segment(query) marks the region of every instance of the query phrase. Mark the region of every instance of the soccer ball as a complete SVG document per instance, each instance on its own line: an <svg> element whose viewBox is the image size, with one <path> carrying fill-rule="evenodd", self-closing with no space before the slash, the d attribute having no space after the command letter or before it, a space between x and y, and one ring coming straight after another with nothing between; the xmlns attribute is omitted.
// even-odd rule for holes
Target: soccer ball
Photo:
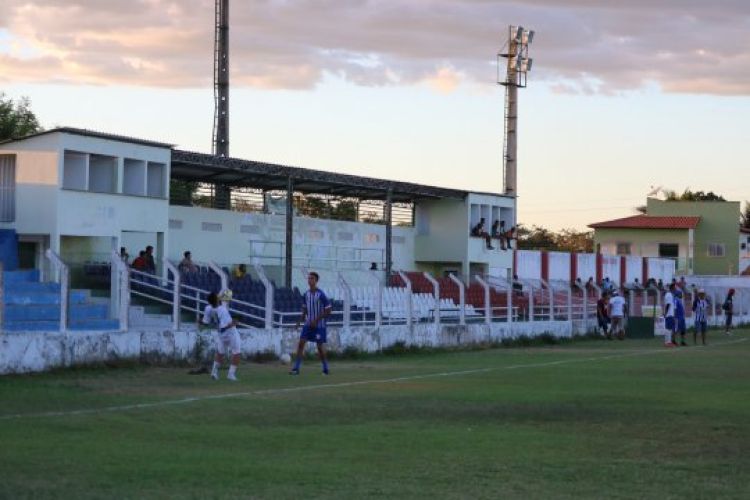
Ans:
<svg viewBox="0 0 750 500"><path fill-rule="evenodd" d="M286 353L282 353L279 359L282 364L287 365L291 363L291 358L290 354Z"/></svg>

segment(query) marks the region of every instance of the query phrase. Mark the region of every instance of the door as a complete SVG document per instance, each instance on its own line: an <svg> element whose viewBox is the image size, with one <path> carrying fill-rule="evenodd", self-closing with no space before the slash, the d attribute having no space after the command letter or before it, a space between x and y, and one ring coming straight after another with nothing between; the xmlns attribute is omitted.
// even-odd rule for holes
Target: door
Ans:
<svg viewBox="0 0 750 500"><path fill-rule="evenodd" d="M15 199L15 185L16 187L15 163L16 157L13 155L0 155L0 222L10 223L15 222L15 210L16 206Z"/></svg>

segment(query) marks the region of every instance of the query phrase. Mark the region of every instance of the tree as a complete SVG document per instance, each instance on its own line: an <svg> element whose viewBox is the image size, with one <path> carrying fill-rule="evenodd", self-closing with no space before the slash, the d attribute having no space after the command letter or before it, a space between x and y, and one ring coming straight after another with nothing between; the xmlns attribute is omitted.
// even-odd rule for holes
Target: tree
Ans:
<svg viewBox="0 0 750 500"><path fill-rule="evenodd" d="M336 206L332 208L331 214L331 218L337 220L352 221L356 221L357 215L357 203L352 200L340 200Z"/></svg>
<svg viewBox="0 0 750 500"><path fill-rule="evenodd" d="M672 190L665 190L666 201L727 201L723 196L716 194L711 191L706 193L702 191L690 191L689 189L685 189L682 194L678 195L676 191Z"/></svg>
<svg viewBox="0 0 750 500"><path fill-rule="evenodd" d="M745 207L744 212L741 213L741 226L744 228L750 229L750 202L746 200L745 203Z"/></svg>
<svg viewBox="0 0 750 500"><path fill-rule="evenodd" d="M593 252L593 231L580 231L573 229L563 229L558 232L554 232L542 227L534 226L530 229L520 225L517 229L519 249L535 249L553 251L582 252Z"/></svg>
<svg viewBox="0 0 750 500"><path fill-rule="evenodd" d="M6 97L4 93L0 93L0 141L25 136L43 130L38 121L34 113L31 111L29 98L23 97L15 102L11 99Z"/></svg>

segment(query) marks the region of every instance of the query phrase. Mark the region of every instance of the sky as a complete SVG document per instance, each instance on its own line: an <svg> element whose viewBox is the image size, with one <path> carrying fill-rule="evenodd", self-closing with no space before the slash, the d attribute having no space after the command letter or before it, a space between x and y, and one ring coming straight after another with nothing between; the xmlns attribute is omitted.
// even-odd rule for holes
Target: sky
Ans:
<svg viewBox="0 0 750 500"><path fill-rule="evenodd" d="M502 191L503 88L497 85L496 57L507 37L508 25L522 25L537 32L529 52L534 61L527 88L519 91L518 221L554 229L584 229L588 223L632 215L653 188L711 190L739 202L750 198L750 1L741 0L350 0L247 0L230 2L230 155L242 158L479 191ZM194 151L210 151L213 111L213 0L3 0L0 4L0 91L13 98L27 97L44 127L68 125L163 141Z"/></svg>

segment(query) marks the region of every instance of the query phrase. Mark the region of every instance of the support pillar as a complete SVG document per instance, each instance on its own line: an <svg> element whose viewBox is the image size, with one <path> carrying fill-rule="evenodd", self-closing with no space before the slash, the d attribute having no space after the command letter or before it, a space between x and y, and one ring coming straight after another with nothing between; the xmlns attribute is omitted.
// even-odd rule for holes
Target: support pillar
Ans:
<svg viewBox="0 0 750 500"><path fill-rule="evenodd" d="M293 250L293 229L294 207L294 201L293 197L294 191L294 181L290 175L287 182L286 205L285 241L285 264L284 283L287 288L291 288L292 284Z"/></svg>
<svg viewBox="0 0 750 500"><path fill-rule="evenodd" d="M386 231L385 252L385 266L386 276L390 276L392 269L392 189L389 188L386 195L385 212Z"/></svg>

